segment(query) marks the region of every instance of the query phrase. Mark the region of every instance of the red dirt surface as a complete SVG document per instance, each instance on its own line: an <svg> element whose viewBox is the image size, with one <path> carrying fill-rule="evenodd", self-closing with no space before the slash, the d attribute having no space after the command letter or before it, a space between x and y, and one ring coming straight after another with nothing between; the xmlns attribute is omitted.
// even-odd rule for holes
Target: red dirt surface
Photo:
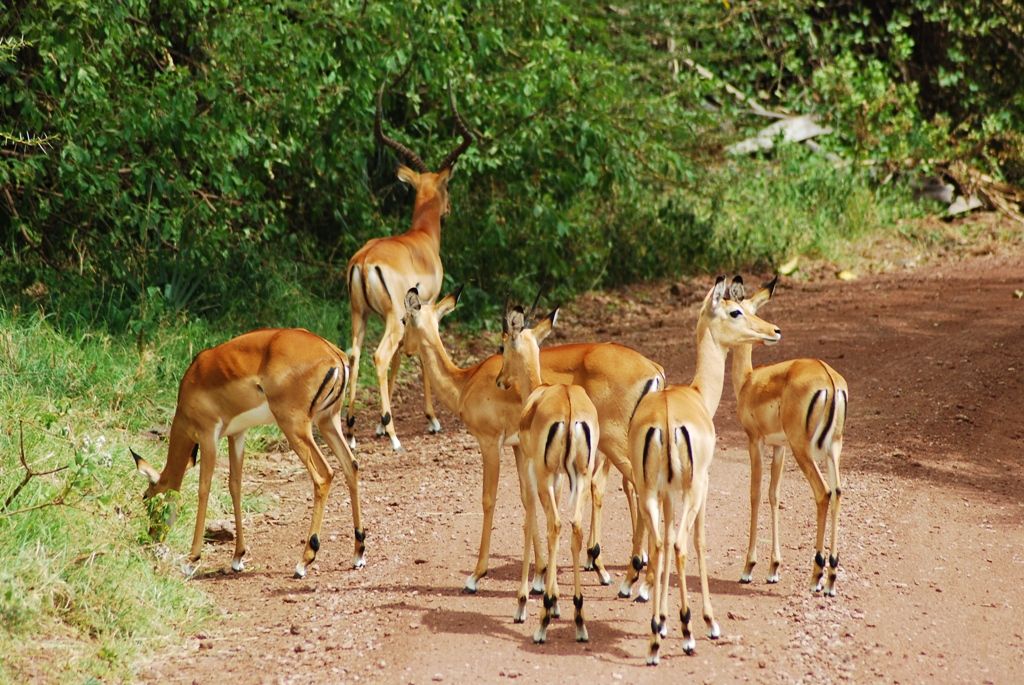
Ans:
<svg viewBox="0 0 1024 685"><path fill-rule="evenodd" d="M777 586L764 583L770 552L767 495L761 509L760 560L753 585L739 585L748 526L748 459L729 384L716 418L719 435L708 506L708 574L723 637L714 643L704 636L694 564L688 582L698 635L696 655L682 654L676 589L670 595L669 632L658 668L645 667L650 606L615 597L628 552L628 513L615 475L606 498L603 555L615 582L604 588L592 572L583 576L590 643L576 644L568 602L543 646L530 641L539 619L539 600L531 597L527 624L513 624L521 535L521 508L511 450L503 461L489 574L474 597L460 591L474 563L481 521L481 463L475 442L452 416L442 411L443 434L424 435L419 382L408 372L396 393L397 426L407 452L399 456L369 435L372 410L362 410L357 438L368 552L366 569L351 570L351 513L341 479L330 495L319 558L303 581L290 578L308 526L312 489L295 456L287 452L249 460L244 487L281 494L274 510L246 517L250 554L244 574L215 573L193 580L212 596L224 616L205 631L139 667L139 680L165 683L494 683L786 682L1024 682L1024 468L1020 457L1024 442L1024 298L1024 254L976 257L845 282L829 279L805 284L783 277L773 302L760 312L784 331L781 345L755 350L755 365L800 356L825 358L850 382L850 404L842 466L844 489L837 598L808 593L814 526L811 490L790 457L783 481L782 580ZM585 297L564 309L555 341L615 340L631 345L665 366L670 383L686 383L693 376L693 329L699 304L712 279ZM227 543L205 549L206 568L229 566L231 546ZM560 587L571 588L567 535L560 548ZM477 349L494 350L493 339Z"/></svg>

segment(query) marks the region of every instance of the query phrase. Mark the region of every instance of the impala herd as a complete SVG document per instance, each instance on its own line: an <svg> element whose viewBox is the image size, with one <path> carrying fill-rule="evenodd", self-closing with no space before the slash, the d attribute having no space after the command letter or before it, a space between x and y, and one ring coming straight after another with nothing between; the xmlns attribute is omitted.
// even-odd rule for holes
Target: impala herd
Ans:
<svg viewBox="0 0 1024 685"><path fill-rule="evenodd" d="M611 465L620 473L631 518L631 550L619 595L627 598L646 567L635 598L651 602L651 637L646 663L658 664L661 641L667 634L668 598L673 559L680 588L680 620L685 654L695 650L686 586L686 556L692 535L700 578L703 617L711 640L721 636L710 598L705 559L705 520L710 468L716 443L715 416L725 384L727 355L733 353L731 373L740 423L747 434L751 468L749 544L740 583L750 583L755 565L763 451L772 447L770 486L772 554L767 583L778 583L781 558L779 535L779 489L787 446L812 488L818 522L809 588L834 597L838 562L838 526L841 492L839 468L848 397L847 383L831 366L817 359L800 359L754 368L752 346L777 344L782 331L756 314L775 292L775 279L748 297L741 278L719 278L703 299L696 328L696 371L689 385L667 385L663 367L617 342L539 346L557 325L558 309L536 321L519 306L504 312L501 352L465 369L451 360L440 337L439 322L457 306L461 289L442 298L441 220L450 210L448 185L456 161L474 140L451 95L451 111L462 140L433 173L412 150L382 133L383 84L377 93L374 131L377 141L403 158L396 175L416 191L411 228L401 235L370 240L349 260L347 272L352 328L351 353L304 329L260 329L199 353L182 377L162 472L132 451L138 471L150 480L145 499L180 489L185 471L199 463L199 502L186 575L194 574L201 555L208 498L220 439L228 438L229 483L237 534L231 569L241 572L246 551L242 530L241 477L246 430L256 425L277 424L309 473L313 486L313 508L308 537L294 574L301 579L319 551L321 523L334 472L313 435L314 424L338 460L349 489L354 527L354 567L363 567L366 534L362 526L353 433L360 354L369 314L384 318L384 335L373 357L381 403L377 435L387 435L395 452L402 451L390 405L401 352L421 360L428 432L441 432L432 401L438 397L478 441L483 463L483 522L476 564L463 589L472 594L487 571L501 454L505 445L513 449L524 510L522 572L513 621L525 622L530 591L543 595L541 622L532 639L543 644L550 620L559 616L556 559L560 529L559 502L563 477L568 481L576 640L587 641L580 570L594 570L603 586L612 583L601 553L601 507ZM581 563L585 497L592 503L585 562ZM543 540L535 515L538 502L547 522ZM348 392L347 439L340 415ZM831 526L829 557L824 556L826 520ZM529 578L531 547L536 577Z"/></svg>

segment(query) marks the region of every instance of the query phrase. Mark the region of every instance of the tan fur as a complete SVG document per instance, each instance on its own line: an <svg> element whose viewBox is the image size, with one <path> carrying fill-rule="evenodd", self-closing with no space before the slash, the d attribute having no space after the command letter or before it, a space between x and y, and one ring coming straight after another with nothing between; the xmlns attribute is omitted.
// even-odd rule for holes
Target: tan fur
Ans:
<svg viewBox="0 0 1024 685"><path fill-rule="evenodd" d="M751 466L750 503L751 509L748 550L741 582L750 582L757 559L757 526L764 448L773 447L769 494L772 524L772 560L767 582L777 582L782 559L779 535L779 495L785 450L788 446L811 487L817 511L815 554L810 581L810 588L834 596L838 561L838 531L841 491L839 467L845 425L848 387L844 378L825 362L815 359L796 359L753 369L751 347L747 345L738 349L733 361L733 383L739 419L747 435ZM831 508L831 537L828 578L822 583L825 570L823 552L826 520ZM754 311L770 299L775 283L763 288L744 303ZM827 478L823 476L818 465L819 460L827 464Z"/></svg>
<svg viewBox="0 0 1024 685"><path fill-rule="evenodd" d="M540 627L533 637L535 642L545 642L548 625L557 606L557 547L561 524L558 509L561 476L567 476L570 486L571 545L574 585L574 617L577 641L588 641L588 635L584 621L580 561L583 536L582 529L583 494L590 490L600 435L597 410L584 389L578 385L543 384L539 343L549 334L554 324L556 312L533 328L525 328L521 311L509 313L503 338L503 364L495 383L504 388L515 386L523 400L519 424L520 449L516 452L521 496L524 507L524 539L521 580L514 621L525 622L529 582L529 546L536 535L536 502L540 500L547 523L547 564L544 589L545 600Z"/></svg>
<svg viewBox="0 0 1024 685"><path fill-rule="evenodd" d="M648 664L658 664L662 633L666 631L666 614L671 570L667 562L667 546L672 545L680 587L684 652L693 653L694 642L691 636L685 572L689 535L693 533L701 585L704 617L712 638L718 638L719 629L713 615L705 562L704 525L709 470L712 461L716 437L713 421L724 385L725 359L729 349L739 344L761 341L774 342L779 338L778 329L725 298L725 281L721 277L705 299L696 328L697 358L694 380L689 386L670 386L662 391L649 394L640 403L629 427L629 455L634 474L642 517L651 539L651 564L655 581L652 590L652 635L648 657Z"/></svg>
<svg viewBox="0 0 1024 685"><path fill-rule="evenodd" d="M473 592L479 579L486 574L502 447L507 444L518 452L518 432L522 406L515 392L498 388L495 382L503 363L500 355L494 355L471 367L459 368L450 359L439 336L438 321L454 308L457 298L449 294L435 304L423 303L413 290L407 297L405 352L419 357L436 393L450 410L458 415L479 444L483 460L483 522L477 564L466 582L466 588ZM663 368L629 348L612 343L564 345L541 350L542 382L554 384L574 384L583 387L597 409L600 420L600 454L591 492L594 500L589 546L592 550L600 540L600 512L609 461L623 473L628 502L634 507L631 468L625 457L627 428L630 415L649 383L665 384ZM634 522L633 554L638 555L641 543L639 526ZM594 564L604 583L607 575L599 557ZM538 569L545 566L538 544L535 548Z"/></svg>
<svg viewBox="0 0 1024 685"><path fill-rule="evenodd" d="M390 416L391 420L382 427L397 451L401 449L396 433L391 406L391 396L400 360L396 354L404 334L404 326L401 321L404 310L402 299L410 288L417 287L425 301L432 301L437 297L443 277L443 270L440 257L441 219L449 210L448 183L451 170L445 169L437 173L418 173L404 166L399 168L398 176L416 189L412 226L407 232L397 236L370 240L351 258L347 268L352 327L351 380L349 391L348 422L353 425L355 418L355 401L359 372L359 362L367 321L372 311L385 320L385 330L373 359L380 391L381 416ZM424 376L425 412L433 428L435 419L429 380Z"/></svg>
<svg viewBox="0 0 1024 685"><path fill-rule="evenodd" d="M253 425L277 423L309 473L313 484L314 506L306 545L296 573L301 575L317 555L309 540L319 534L324 506L334 473L314 439L311 428L315 424L339 460L349 488L357 537L362 534L358 489L357 467L341 430L340 413L348 374L346 355L331 343L305 329L265 329L249 332L198 354L181 380L175 414L170 431L167 462L160 473L136 455L137 469L151 480L145 498L180 488L183 476L191 465L195 445L200 449L199 503L189 561L194 564L200 559L208 499L220 438L229 438L229 481L236 526L236 541L233 567L239 571L245 551L241 511L241 480L245 433ZM356 565L362 565L363 543L356 539Z"/></svg>

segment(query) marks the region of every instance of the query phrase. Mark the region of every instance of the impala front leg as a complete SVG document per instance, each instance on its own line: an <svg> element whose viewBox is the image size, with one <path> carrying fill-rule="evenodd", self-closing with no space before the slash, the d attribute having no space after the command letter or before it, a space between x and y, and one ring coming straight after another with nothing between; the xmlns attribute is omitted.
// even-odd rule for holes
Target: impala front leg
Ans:
<svg viewBox="0 0 1024 685"><path fill-rule="evenodd" d="M530 591L529 573L531 546L536 538L535 505L537 498L536 487L532 468L529 462L523 458L519 449L514 448L519 479L521 500L524 508L523 531L523 545L521 565L521 581L519 590L517 594L517 606L513 619L515 623L524 623L527 615L527 602Z"/></svg>
<svg viewBox="0 0 1024 685"><path fill-rule="evenodd" d="M767 578L767 583L778 583L780 579L780 570L782 558L780 536L780 513L779 509L781 485L785 455L785 447L779 446L774 448L771 469L771 478L769 488L769 498L771 510L772 540L772 561L769 574Z"/></svg>
<svg viewBox="0 0 1024 685"><path fill-rule="evenodd" d="M752 582L752 571L757 562L757 544L759 507L761 496L762 466L762 452L760 440L751 437L748 441L748 448L750 463L750 493L749 497L750 509L750 516L748 546L744 568L740 578L740 583L748 584Z"/></svg>
<svg viewBox="0 0 1024 685"><path fill-rule="evenodd" d="M490 441L480 444L483 462L483 476L482 497L483 519L480 543L476 566L473 572L467 579L464 586L464 592L475 593L480 579L486 575L488 566L490 541L497 487L500 470L500 455L501 443L497 441Z"/></svg>
<svg viewBox="0 0 1024 685"><path fill-rule="evenodd" d="M430 382L428 374L424 372L422 377L424 392L424 409L427 422L427 430L428 434L439 434L442 430L442 426L437 418L433 403L433 399Z"/></svg>
<svg viewBox="0 0 1024 685"><path fill-rule="evenodd" d="M719 639L721 633L720 628L714 617L707 573L705 553L705 520L707 491L705 490L701 499L701 504L696 516L694 530L694 537L702 595L703 615L708 631L708 637L713 640Z"/></svg>
<svg viewBox="0 0 1024 685"><path fill-rule="evenodd" d="M228 438L229 448L229 488L232 500L236 532L235 539L235 549L231 564L232 571L241 572L244 568L243 558L246 551L242 528L241 489L241 485L245 438L245 433L243 432Z"/></svg>
<svg viewBox="0 0 1024 685"><path fill-rule="evenodd" d="M200 444L200 476L198 494L198 502L193 540L188 561L181 569L186 576L192 576L198 568L198 563L201 557L201 553L204 540L205 522L209 497L216 460L216 440L211 436L207 435L202 437Z"/></svg>

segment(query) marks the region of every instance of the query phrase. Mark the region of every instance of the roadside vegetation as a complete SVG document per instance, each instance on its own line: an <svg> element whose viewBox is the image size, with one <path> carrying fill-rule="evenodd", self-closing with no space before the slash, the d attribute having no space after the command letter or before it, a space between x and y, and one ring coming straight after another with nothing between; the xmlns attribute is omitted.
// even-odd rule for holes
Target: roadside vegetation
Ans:
<svg viewBox="0 0 1024 685"><path fill-rule="evenodd" d="M1024 81L1018 37L1024 30L1024 8L1010 0L951 0L593 3L575 1L412 3L188 0L184 2L14 0L0 15L0 449L0 651L0 681L130 679L132 663L211 616L202 594L177 576L173 551L187 549L196 482L187 478L180 516L164 549L146 539L141 483L127 454L129 443L161 464L178 381L194 352L255 326L302 326L348 346L344 264L363 241L407 228L412 195L394 177L395 158L373 144L373 94L383 81L409 71L385 96L386 129L434 165L456 138L445 98L449 81L477 140L455 169L442 249L448 287L465 282L461 321L487 327L507 297L528 299L540 288L560 302L588 289L721 269L773 269L799 255L838 262L859 243L882 235L927 243L936 235L921 219L943 213L947 205L918 197L929 179L1018 219L1024 175ZM832 132L746 154L728 151L772 122L809 114ZM229 509L224 487L211 515Z"/></svg>

